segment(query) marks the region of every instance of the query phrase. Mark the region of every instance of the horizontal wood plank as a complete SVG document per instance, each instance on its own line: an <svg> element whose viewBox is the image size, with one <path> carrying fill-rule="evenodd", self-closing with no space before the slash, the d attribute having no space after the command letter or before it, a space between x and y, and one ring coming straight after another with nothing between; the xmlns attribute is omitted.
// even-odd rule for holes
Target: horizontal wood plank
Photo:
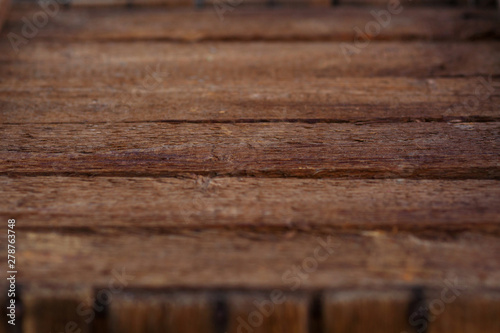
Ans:
<svg viewBox="0 0 500 333"><path fill-rule="evenodd" d="M216 40L290 40L336 40L352 42L355 37L355 26L364 31L368 22L377 22L371 12L373 8L360 9L356 7L281 9L275 10L238 8L225 14L222 19L211 5L201 10L183 9L141 7L131 10L122 7L114 8L74 8L62 11L50 19L47 25L37 30L36 39L65 40L99 40L104 41L119 40L123 41L138 40L205 41ZM403 8L399 14L391 15L390 22L371 38L377 40L462 40L498 38L500 33L496 13L483 10L445 9ZM9 16L8 25L2 33L4 37L10 32L22 37L23 17L30 19L40 8L35 5L31 7L18 7L13 9Z"/></svg>
<svg viewBox="0 0 500 333"><path fill-rule="evenodd" d="M72 42L63 44L44 41L33 41L16 54L11 49L7 40L0 43L1 53L0 60L9 65L0 67L3 87L19 88L13 82L22 82L37 88L42 80L47 80L57 88L61 81L70 86L75 86L78 78L79 85L94 83L106 83L113 86L130 84L141 75L158 78L158 84L166 80L172 85L187 80L202 80L207 85L232 81L275 80L306 80L363 77L396 77L425 78L481 76L500 76L500 42L378 42L370 45L356 54L345 56L340 42L233 42L229 43L213 42L190 44L163 42L156 43L135 41L126 43L114 42L103 43L95 42L82 43Z"/></svg>
<svg viewBox="0 0 500 333"><path fill-rule="evenodd" d="M500 187L498 181L480 180L455 181L367 180L218 178L198 177L194 179L107 178L47 177L8 178L0 176L0 186L3 190L4 199L0 201L0 215L6 219L14 217L23 221L16 228L24 230L89 230L110 229L175 231L181 228L197 229L202 228L208 229L273 230L373 230L377 229L407 231L415 233L438 232L458 232L466 230L496 234L500 233Z"/></svg>
<svg viewBox="0 0 500 333"><path fill-rule="evenodd" d="M260 120L285 120L290 119L342 121L384 120L388 121L461 119L465 121L497 120L499 116L500 86L495 78L500 71L500 46L496 43L475 43L475 53L470 53L471 43L440 44L436 43L411 43L405 44L377 43L355 57L351 64L347 63L340 51L339 44L325 43L221 43L190 45L166 43L94 43L62 45L44 42L31 44L18 55L14 56L8 52L0 56L0 60L11 64L0 68L0 119L2 123L105 121L228 121L245 119ZM452 78L441 78L437 76L459 76ZM1 48L8 49L8 45L4 43Z"/></svg>
<svg viewBox="0 0 500 333"><path fill-rule="evenodd" d="M498 161L500 150L498 139L499 123L428 123L366 124L361 126L349 124L266 123L220 124L173 124L161 123L123 123L38 125L4 125L0 127L1 138L0 147L0 173L6 175L68 175L173 176L195 174L204 175L259 176L274 177L281 176L306 177L393 178L496 179L500 176Z"/></svg>
<svg viewBox="0 0 500 333"><path fill-rule="evenodd" d="M103 122L132 122L153 121L176 122L256 122L260 121L353 122L459 121L467 122L484 121L499 121L500 85L494 80L488 83L488 79L475 78L465 79L349 78L315 79L307 83L287 81L262 81L258 84L246 82L222 82L211 86L195 78L183 82L166 80L158 84L146 73L138 74L131 83L121 87L110 87L107 82L95 81L91 87L69 79L65 88L62 81L51 81L51 86L46 86L46 80L31 80L27 89L22 81L7 80L10 86L4 85L0 92L0 123L11 124L82 122L86 123ZM143 86L144 82L157 85L150 90Z"/></svg>
<svg viewBox="0 0 500 333"><path fill-rule="evenodd" d="M397 234L378 231L353 233L268 232L191 230L183 230L167 233L144 231L108 231L104 230L88 233L68 233L19 231L16 235L16 258L22 265L22 272L17 283L21 289L25 286L69 286L92 287L96 290L108 288L116 273L126 279L126 288L232 288L257 289L278 288L284 291L313 290L324 288L344 289L349 288L372 288L422 285L428 287L440 287L446 278L457 279L459 283L470 290L481 288L499 288L500 269L497 258L500 252L500 244L496 236L464 233L450 237L442 236L423 238L401 233ZM300 270L305 266L307 271L298 280L293 267ZM6 238L1 238L0 243L6 247ZM22 225L22 218L16 221Z"/></svg>

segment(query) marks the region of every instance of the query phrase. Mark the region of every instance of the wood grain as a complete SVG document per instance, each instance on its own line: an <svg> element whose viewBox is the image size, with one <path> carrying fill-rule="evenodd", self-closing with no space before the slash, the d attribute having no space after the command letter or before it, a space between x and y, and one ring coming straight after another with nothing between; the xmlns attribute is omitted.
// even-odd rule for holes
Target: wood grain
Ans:
<svg viewBox="0 0 500 333"><path fill-rule="evenodd" d="M275 232L232 230L182 230L164 233L156 231L138 229L134 231L104 229L93 232L78 233L40 232L23 231L18 233L16 240L18 247L17 260L22 263L22 275L18 276L18 286L70 286L92 287L96 290L107 288L116 273L127 277L126 288L198 288L203 290L213 288L241 288L250 290L279 288L285 291L309 291L325 288L369 288L423 285L429 287L439 287L445 278L456 277L459 282L471 290L478 288L499 288L500 272L497 259L500 252L498 237L467 232L449 237L437 234L428 238L402 233L371 231L353 233ZM291 271L295 265L308 267L308 273L299 278ZM6 241L3 237L0 242L5 246ZM330 252L328 256L323 243Z"/></svg>
<svg viewBox="0 0 500 333"><path fill-rule="evenodd" d="M24 331L37 333L40 326L62 331L76 329L82 332L194 332L246 332L251 331L263 333L288 332L367 332L383 333L389 330L410 331L424 329L430 332L444 332L452 328L457 332L496 332L498 327L497 312L500 304L499 291L494 289L471 289L453 278L444 280L439 288L416 287L412 288L339 290L323 290L314 293L294 292L279 289L255 291L231 290L148 290L134 289L123 290L112 295L107 303L104 317L98 312L90 316L90 302L95 302L102 289L92 295L81 291L41 288L33 289L23 297L23 306L27 309L22 318ZM102 322L102 326L97 326L98 321ZM97 302L96 308L102 305Z"/></svg>
<svg viewBox="0 0 500 333"><path fill-rule="evenodd" d="M41 80L50 80L50 85L59 86L62 82L74 85L78 77L80 85L98 82L123 85L129 83L138 75L151 75L171 84L188 80L201 80L207 84L219 84L230 81L246 81L250 82L268 80L305 80L364 77L425 78L487 76L497 77L500 73L500 42L375 42L356 54L346 57L342 50L342 42L211 42L190 44L166 42L153 43L137 41L125 43L117 42L89 42L85 43L69 42L64 44L34 40L16 53L10 51L10 44L6 41L0 42L0 49L4 50L0 56L0 60L9 65L1 68L2 86L9 86L15 78L36 87Z"/></svg>
<svg viewBox="0 0 500 333"><path fill-rule="evenodd" d="M228 124L173 124L161 123L125 123L37 125L5 125L1 127L0 157L4 161L0 165L0 173L6 175L70 175L173 176L194 174L205 175L257 176L274 177L292 176L297 177L388 178L495 179L499 177L498 157L500 152L498 142L499 123L418 123L353 125L349 124L260 123Z"/></svg>
<svg viewBox="0 0 500 333"><path fill-rule="evenodd" d="M111 41L152 40L165 40L189 42L194 41L234 40L298 41L308 41L315 40L352 42L355 37L354 27L364 28L367 23L375 20L368 8L361 10L355 7L321 8L288 8L272 10L239 8L225 15L222 21L212 7L194 11L189 9L155 8L141 7L131 10L124 8L98 8L75 8L65 11L51 19L47 25L37 33L36 40L45 39L64 41L89 40ZM499 28L496 13L483 10L473 11L461 9L451 9L407 8L402 12L392 17L389 25L381 30L374 40L470 40L499 38ZM36 6L14 8L9 17L9 31L20 34L24 24L22 17L29 18L40 9Z"/></svg>
<svg viewBox="0 0 500 333"><path fill-rule="evenodd" d="M127 0L128 7L157 1L170 6L139 7L74 8L95 0L78 0L62 9L17 54L6 36L20 32L39 10L39 5L14 6L0 36L0 215L2 219L16 218L16 259L21 273L17 277L18 319L24 332L81 330L83 332L415 332L424 325L427 332L498 332L500 307L500 26L493 10L410 8L393 17L367 47L347 60L341 47L353 42L356 26L362 29L375 18L370 12L384 7L339 6L338 8L263 8L241 5L219 16L209 1L203 9L172 8L186 0ZM436 313L451 280L461 293ZM285 296L285 302L273 305L270 316L263 314L276 290ZM411 317L422 306L429 308L416 324ZM121 0L97 1L101 4L126 5ZM0 247L5 248L6 238L0 237ZM5 290L6 280L0 281L0 289Z"/></svg>
<svg viewBox="0 0 500 333"><path fill-rule="evenodd" d="M167 79L150 90L143 88L144 80L152 81L146 72L137 74L128 85L112 87L106 82L100 82L96 79L92 86L70 79L64 84L56 80L50 87L46 86L47 80L30 80L31 88L27 89L20 81L10 79L0 92L0 123L9 124L51 123L138 122L148 121L210 123L253 122L351 122L460 121L464 122L495 121L499 119L499 85L494 79L489 92L485 86L486 79L474 78L438 79L376 78L363 79L351 78L315 79L308 83L265 80L258 84L249 82L222 82L208 87L205 81L194 78L183 82Z"/></svg>
<svg viewBox="0 0 500 333"><path fill-rule="evenodd" d="M500 188L497 181L375 180L284 179L220 178L199 177L194 179L122 178L32 177L14 178L0 177L0 186L3 190L0 205L0 216L7 218L14 216L23 222L17 228L28 231L70 230L131 229L174 231L180 228L199 229L233 228L243 230L321 230L325 232L335 230L363 230L410 231L416 234L431 232L459 232L465 230L495 234L500 232Z"/></svg>
<svg viewBox="0 0 500 333"><path fill-rule="evenodd" d="M499 85L495 78L500 70L499 44L495 43L411 43L405 44L377 43L360 54L350 64L345 61L337 43L218 43L188 45L167 43L74 43L63 46L54 43L32 42L15 55L7 51L0 58L10 66L0 67L0 122L7 123L88 121L228 121L246 119L293 119L339 121L384 120L388 121L461 119L465 121L498 120ZM10 44L4 43L0 48L9 50ZM471 46L478 52L471 54Z"/></svg>

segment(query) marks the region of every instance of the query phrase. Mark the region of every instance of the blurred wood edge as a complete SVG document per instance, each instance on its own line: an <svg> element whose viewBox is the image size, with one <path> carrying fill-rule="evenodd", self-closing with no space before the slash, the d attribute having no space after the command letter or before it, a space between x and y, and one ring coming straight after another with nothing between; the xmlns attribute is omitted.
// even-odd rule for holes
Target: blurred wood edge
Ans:
<svg viewBox="0 0 500 333"><path fill-rule="evenodd" d="M2 27L5 21L6 21L7 13L8 13L10 8L10 4L11 0L0 0L0 32L2 29Z"/></svg>

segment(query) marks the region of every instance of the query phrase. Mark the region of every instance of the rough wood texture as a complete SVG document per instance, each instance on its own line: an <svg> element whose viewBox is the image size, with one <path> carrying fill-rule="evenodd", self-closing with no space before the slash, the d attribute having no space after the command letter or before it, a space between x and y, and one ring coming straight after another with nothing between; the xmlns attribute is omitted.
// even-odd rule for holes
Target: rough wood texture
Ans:
<svg viewBox="0 0 500 333"><path fill-rule="evenodd" d="M498 138L499 123L417 123L353 125L349 124L313 124L293 123L223 124L170 124L161 123L142 123L31 125L1 125L0 157L4 161L0 166L0 175L98 175L171 176L195 174L204 175L259 176L276 177L280 176L309 177L385 178L498 179L500 175L498 160L500 149Z"/></svg>
<svg viewBox="0 0 500 333"><path fill-rule="evenodd" d="M344 55L341 42L223 42L217 41L193 44L166 42L155 43L136 41L127 43L115 42L102 43L90 41L86 43L71 42L60 44L43 40L25 46L18 55L9 51L7 40L3 41L0 45L6 52L2 53L0 60L10 63L9 71L5 71L5 78L40 79L47 77L69 79L77 75L84 79L88 79L90 75L99 80L124 74L124 84L128 75L140 73L150 66L152 75L155 71L162 80L179 80L197 77L206 81L246 80L250 81L258 77L277 80L348 77L456 77L500 75L500 43L491 41L463 42L443 42L411 41L400 43L383 41L371 44L348 58ZM28 76L27 70L35 66L37 70L37 77Z"/></svg>
<svg viewBox="0 0 500 333"><path fill-rule="evenodd" d="M167 83L171 85L187 80L192 81L201 80L206 84L219 84L229 81L250 83L256 80L308 80L304 84L312 80L361 77L422 78L493 76L493 82L500 74L500 42L407 42L403 43L379 42L368 46L359 53L346 58L339 42L246 42L210 42L194 44L174 43L170 42L156 43L135 41L127 43L113 42L104 43L94 42L81 43L73 42L62 44L44 41L28 44L17 54L9 51L9 42L3 41L0 46L4 51L0 56L0 60L10 65L2 69L2 87L12 86L15 80L29 80L30 85L38 85L43 80L51 80L49 85L57 87L64 83L74 85L82 86L90 80L94 83L106 83L114 86L117 82L121 85L136 84L138 79L151 76L147 83L153 88L154 78L158 78L158 85L163 86ZM35 67L37 76L31 75Z"/></svg>
<svg viewBox="0 0 500 333"><path fill-rule="evenodd" d="M500 201L499 126L500 26L495 12L454 8L405 8L358 53L346 58L341 48L354 40L356 27L365 28L375 7L301 8L250 8L244 5L219 15L210 3L203 9L175 8L63 7L16 52L8 39L40 11L39 5L14 7L0 38L0 219L16 218L18 321L23 332L138 332L212 333L451 332L498 332L500 301ZM6 236L0 238L0 248L6 248ZM0 332L12 333L2 322ZM6 291L6 279L2 279L0 289Z"/></svg>
<svg viewBox="0 0 500 333"><path fill-rule="evenodd" d="M38 42L27 45L18 55L7 51L0 58L11 65L0 68L0 121L4 123L106 121L184 121L295 120L357 121L376 120L391 121L460 119L466 121L499 119L500 86L495 78L500 72L500 48L498 43L474 43L477 53L470 54L471 43L411 43L405 44L377 43L355 56L349 65L342 54L338 43L216 43L189 45L166 43L73 43L63 46L52 43ZM0 47L10 49L6 43Z"/></svg>
<svg viewBox="0 0 500 333"><path fill-rule="evenodd" d="M142 122L156 121L178 123L188 122L201 123L274 122L295 122L360 123L423 121L459 121L466 122L497 121L500 115L498 107L500 100L498 85L494 80L491 86L494 90L488 98L483 98L487 94L483 79L430 79L384 78L356 79L350 78L316 79L307 84L295 83L285 81L281 84L269 80L256 84L241 82L223 82L208 88L205 82L194 79L172 84L168 80L152 90L141 89L144 77L142 72L133 79L136 85L131 84L111 89L105 82L96 81L93 87L70 86L77 83L67 82L66 87L62 84L45 87L45 81L30 81L31 90L12 80L7 80L12 84L0 90L0 123L7 124L51 123ZM280 128L284 124L274 124Z"/></svg>
<svg viewBox="0 0 500 333"><path fill-rule="evenodd" d="M4 198L0 203L0 216L8 218L8 214L13 214L23 220L18 229L47 231L52 230L82 230L97 231L101 228L115 229L176 231L180 228L192 229L205 228L231 228L245 230L313 230L326 232L338 230L365 230L410 231L414 233L439 232L459 232L465 230L473 230L498 234L500 230L500 189L497 181L457 181L365 180L288 179L216 178L201 177L190 179L44 177L13 178L1 177L0 182Z"/></svg>
<svg viewBox="0 0 500 333"><path fill-rule="evenodd" d="M287 9L275 10L241 8L227 13L222 21L212 7L195 11L188 9L150 8L138 8L131 10L121 8L91 8L71 9L52 18L44 28L39 30L36 39L56 39L60 41L91 40L112 41L150 40L195 41L232 40L237 41L260 40L275 41L279 40L298 41L338 40L352 42L355 36L354 27L364 28L367 23L376 19L370 14L371 8L360 9L356 7ZM498 38L500 31L496 13L484 10L472 11L461 9L449 9L407 8L402 12L392 17L389 25L381 30L377 36L373 36L373 40L469 40ZM22 17L31 17L40 8L34 7L30 10L14 8L9 18L7 30L19 34L24 24Z"/></svg>

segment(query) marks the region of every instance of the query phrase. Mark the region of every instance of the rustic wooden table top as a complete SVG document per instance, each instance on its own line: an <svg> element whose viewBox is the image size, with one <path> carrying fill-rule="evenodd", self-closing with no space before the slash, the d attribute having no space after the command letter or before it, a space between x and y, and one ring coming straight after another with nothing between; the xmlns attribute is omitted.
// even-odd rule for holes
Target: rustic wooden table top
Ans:
<svg viewBox="0 0 500 333"><path fill-rule="evenodd" d="M185 7L190 1L135 1L165 6L79 6L104 2L83 0L64 5L12 5L0 35L0 184L1 248L7 252L7 219L16 219L16 327L7 324L9 310L3 305L0 332L142 332L209 333L420 332L500 332L500 82L500 23L496 8L428 7L430 1L404 2L395 9L383 1L363 1L382 6L327 6L331 1L294 1L294 6L259 7L259 1L208 1L203 8ZM0 279L2 304L8 304L10 280ZM10 271L3 258L1 271ZM120 5L130 1L108 1Z"/></svg>

